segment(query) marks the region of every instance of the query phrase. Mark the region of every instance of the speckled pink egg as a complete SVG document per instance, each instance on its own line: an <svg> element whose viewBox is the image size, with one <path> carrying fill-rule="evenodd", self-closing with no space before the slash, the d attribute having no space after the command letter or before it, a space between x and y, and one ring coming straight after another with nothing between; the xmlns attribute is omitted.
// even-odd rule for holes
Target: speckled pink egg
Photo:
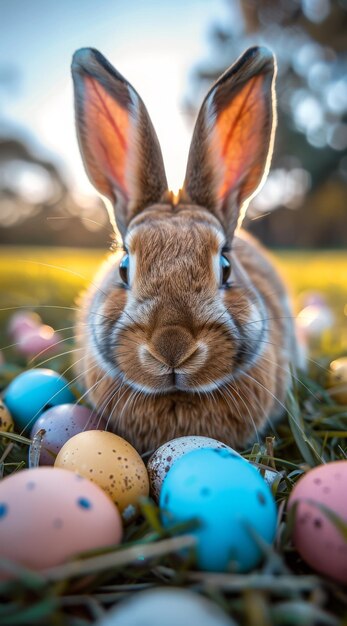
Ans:
<svg viewBox="0 0 347 626"><path fill-rule="evenodd" d="M68 470L43 467L18 472L2 480L0 484L0 557L36 570L41 570L61 564L74 555L87 550L101 548L111 544L119 544L122 534L122 527L119 513L113 502L98 486ZM0 577L7 577L6 572L0 565Z"/></svg>
<svg viewBox="0 0 347 626"><path fill-rule="evenodd" d="M294 544L303 559L314 569L342 583L347 583L347 543L342 534L319 505L328 508L347 524L347 461L337 461L316 467L303 476L295 486L289 499L288 505L289 509L297 502L297 508L293 533Z"/></svg>
<svg viewBox="0 0 347 626"><path fill-rule="evenodd" d="M52 407L43 413L35 423L31 431L31 439L41 428L46 431L42 440L42 446L40 454L40 465L54 465L56 456L65 443L72 437L81 432L89 430L106 430L106 420L95 413L85 406L73 404L64 404Z"/></svg>
<svg viewBox="0 0 347 626"><path fill-rule="evenodd" d="M36 328L23 332L19 337L17 343L17 350L27 357L32 357L44 352L44 354L52 354L59 351L60 342L62 338L60 334L54 331L52 327L45 325L41 325Z"/></svg>
<svg viewBox="0 0 347 626"><path fill-rule="evenodd" d="M8 331L10 335L14 338L18 340L20 336L28 332L37 328L41 325L41 319L38 314L31 311L18 311L12 315L9 322Z"/></svg>

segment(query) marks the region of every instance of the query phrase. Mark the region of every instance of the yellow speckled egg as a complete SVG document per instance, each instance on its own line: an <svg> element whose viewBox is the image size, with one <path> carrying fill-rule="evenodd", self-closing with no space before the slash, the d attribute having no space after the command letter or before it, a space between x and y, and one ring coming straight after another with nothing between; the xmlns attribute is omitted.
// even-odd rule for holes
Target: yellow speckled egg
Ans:
<svg viewBox="0 0 347 626"><path fill-rule="evenodd" d="M0 431L4 432L8 432L13 430L14 426L14 423L9 411L3 402L0 397Z"/></svg>
<svg viewBox="0 0 347 626"><path fill-rule="evenodd" d="M137 504L140 497L149 495L149 482L146 468L138 452L124 439L112 433L104 431L91 430L79 433L66 442L56 457L55 466L71 470L89 479L101 487L113 500L121 513L123 520L127 521L133 518L137 510Z"/></svg>
<svg viewBox="0 0 347 626"><path fill-rule="evenodd" d="M342 357L333 361L330 365L329 371L327 379L327 385L330 391L332 399L341 404L347 404L347 357Z"/></svg>

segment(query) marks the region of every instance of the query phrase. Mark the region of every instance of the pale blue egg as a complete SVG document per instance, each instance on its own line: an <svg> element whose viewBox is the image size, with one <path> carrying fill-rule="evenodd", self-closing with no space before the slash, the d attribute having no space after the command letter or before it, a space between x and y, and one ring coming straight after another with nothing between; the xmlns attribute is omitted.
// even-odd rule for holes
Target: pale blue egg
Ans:
<svg viewBox="0 0 347 626"><path fill-rule="evenodd" d="M192 531L197 538L197 565L201 570L246 572L255 567L262 560L262 552L256 540L255 535L270 545L274 539L276 528L276 504L268 486L255 468L241 457L226 449L199 449L184 455L170 469L164 481L160 497L163 524L167 526L194 518L198 518L200 522L199 529Z"/></svg>
<svg viewBox="0 0 347 626"><path fill-rule="evenodd" d="M26 371L15 378L5 390L3 397L4 403L9 410L15 422L17 429L24 429L30 425L40 416L42 412L53 406L66 403L73 403L76 399L70 390L66 379L52 370L43 368L39 368Z"/></svg>

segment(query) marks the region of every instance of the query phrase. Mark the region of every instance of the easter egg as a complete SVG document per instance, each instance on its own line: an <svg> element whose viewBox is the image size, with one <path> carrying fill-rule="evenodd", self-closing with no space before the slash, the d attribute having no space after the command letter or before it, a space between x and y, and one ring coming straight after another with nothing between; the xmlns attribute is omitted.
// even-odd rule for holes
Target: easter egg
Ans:
<svg viewBox="0 0 347 626"><path fill-rule="evenodd" d="M200 521L200 527L190 532L197 537L197 565L201 570L247 572L261 562L262 554L254 537L254 533L267 543L271 543L274 539L276 527L276 506L269 487L255 468L241 457L226 449L199 449L182 456L172 467L163 483L160 498L163 524L166 526L196 518Z"/></svg>
<svg viewBox="0 0 347 626"><path fill-rule="evenodd" d="M41 319L39 315L31 311L18 311L12 315L9 322L8 331L13 338L17 340L25 333L39 327L41 323Z"/></svg>
<svg viewBox="0 0 347 626"><path fill-rule="evenodd" d="M67 470L50 468L46 467L20 471L2 480L0 484L0 554L3 558L36 570L40 570L61 564L77 553L119 543L122 535L122 527L119 513L109 497L93 483ZM0 577L6 575L6 570L1 570L0 564Z"/></svg>
<svg viewBox="0 0 347 626"><path fill-rule="evenodd" d="M73 404L63 404L51 408L44 412L33 425L31 432L31 439L41 428L46 431L42 439L42 445L40 453L40 465L53 465L57 454L63 446L70 438L79 433L86 430L104 430L106 427L106 420L84 406Z"/></svg>
<svg viewBox="0 0 347 626"><path fill-rule="evenodd" d="M334 400L338 403L345 404L347 405L347 357L342 357L333 361L330 366L327 378L327 387L329 388L331 397Z"/></svg>
<svg viewBox="0 0 347 626"><path fill-rule="evenodd" d="M346 496L347 474L347 461L336 461L316 467L301 477L293 489L288 502L288 511L295 503L297 507L294 520L293 540L296 548L303 559L314 569L340 582L347 584L347 541L329 515L329 510L340 518L346 526L347 522L347 500Z"/></svg>
<svg viewBox="0 0 347 626"><path fill-rule="evenodd" d="M37 368L23 372L13 380L5 390L3 396L4 401L12 416L18 429L24 429L30 425L42 412L55 405L74 402L75 398L68 386L68 381L63 377L51 370L42 368Z"/></svg>
<svg viewBox="0 0 347 626"><path fill-rule="evenodd" d="M233 452L237 455L237 453L225 444L217 440L211 438L200 436L184 436L172 440L162 445L153 453L148 462L147 468L150 484L151 494L156 501L158 501L163 481L174 463L180 458L192 450L206 448L227 449Z"/></svg>
<svg viewBox="0 0 347 626"><path fill-rule="evenodd" d="M8 432L13 430L14 423L12 418L7 408L3 402L0 397L0 431L4 432Z"/></svg>
<svg viewBox="0 0 347 626"><path fill-rule="evenodd" d="M17 344L17 350L27 357L33 357L42 353L46 355L58 352L62 339L58 332L57 334L52 327L45 325L41 325L24 333L19 338Z"/></svg>
<svg viewBox="0 0 347 626"><path fill-rule="evenodd" d="M137 593L120 603L97 622L97 626L193 626L197 625L204 626L235 626L235 622L216 604L198 594L186 589L174 588L156 588Z"/></svg>
<svg viewBox="0 0 347 626"><path fill-rule="evenodd" d="M90 479L105 491L117 505L125 521L132 519L136 513L138 500L142 496L148 496L149 490L149 482L146 468L138 452L126 441L113 433L95 430L91 430L77 434L66 442L58 454L54 466L71 470Z"/></svg>

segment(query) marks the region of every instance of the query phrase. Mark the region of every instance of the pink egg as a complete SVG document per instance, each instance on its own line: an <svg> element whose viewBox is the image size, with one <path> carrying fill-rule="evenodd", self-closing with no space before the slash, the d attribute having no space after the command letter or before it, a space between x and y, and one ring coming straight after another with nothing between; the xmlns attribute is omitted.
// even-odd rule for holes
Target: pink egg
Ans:
<svg viewBox="0 0 347 626"><path fill-rule="evenodd" d="M33 357L43 352L44 355L51 354L58 351L63 344L59 343L62 338L52 327L45 325L41 325L36 328L26 332L23 332L18 339L17 348L19 352L28 357Z"/></svg>
<svg viewBox="0 0 347 626"><path fill-rule="evenodd" d="M38 314L30 311L18 311L11 316L9 324L8 329L10 335L17 340L24 334L39 327L41 323L41 319Z"/></svg>
<svg viewBox="0 0 347 626"><path fill-rule="evenodd" d="M47 432L43 435L40 457L40 465L54 465L56 456L65 443L73 436L85 430L106 430L106 420L93 412L88 408L84 406L73 404L64 404L52 407L43 413L32 427L31 434L32 439L41 428Z"/></svg>
<svg viewBox="0 0 347 626"><path fill-rule="evenodd" d="M342 583L347 583L347 543L341 532L324 511L324 507L328 508L347 525L347 499L346 495L347 477L347 461L338 461L325 464L312 469L300 479L294 488L288 502L289 509L297 502L297 507L293 535L294 544L303 559L314 569Z"/></svg>
<svg viewBox="0 0 347 626"><path fill-rule="evenodd" d="M46 467L20 471L6 478L0 483L0 557L36 570L53 567L64 562L78 553L119 543L122 535L121 519L118 510L111 500L97 485L67 470ZM8 577L5 568L0 564L0 578Z"/></svg>

